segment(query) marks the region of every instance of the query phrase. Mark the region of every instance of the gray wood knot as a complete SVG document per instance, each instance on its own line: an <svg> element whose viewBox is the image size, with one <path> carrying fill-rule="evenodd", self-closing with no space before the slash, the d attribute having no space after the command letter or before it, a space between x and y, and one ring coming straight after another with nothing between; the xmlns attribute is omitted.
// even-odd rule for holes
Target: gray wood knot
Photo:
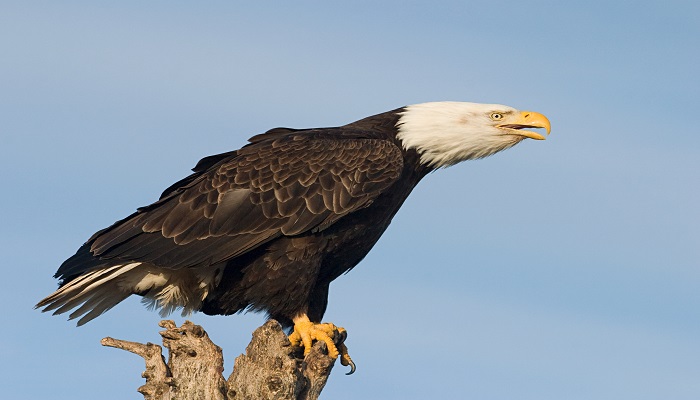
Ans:
<svg viewBox="0 0 700 400"><path fill-rule="evenodd" d="M266 380L266 384L269 391L273 393L279 392L283 388L284 384L283 380L278 376L273 375L273 376L268 377Z"/></svg>
<svg viewBox="0 0 700 400"><path fill-rule="evenodd" d="M194 337L199 338L203 337L205 334L205 332L202 327L198 325L194 325L191 329L191 331L190 331Z"/></svg>

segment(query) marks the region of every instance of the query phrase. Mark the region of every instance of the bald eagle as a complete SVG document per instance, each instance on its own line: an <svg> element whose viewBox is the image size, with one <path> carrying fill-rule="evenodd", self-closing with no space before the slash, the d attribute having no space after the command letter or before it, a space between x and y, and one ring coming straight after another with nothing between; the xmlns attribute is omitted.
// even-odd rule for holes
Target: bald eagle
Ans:
<svg viewBox="0 0 700 400"><path fill-rule="evenodd" d="M550 122L541 114L500 105L459 102L434 102L412 105L371 116L340 127L309 129L277 128L255 136L241 149L206 157L193 168L193 173L167 188L158 200L95 234L54 274L61 281L58 289L36 305L57 315L77 307L69 319L79 318L79 326L100 315L134 293L143 297L144 302L166 314L181 307L184 315L196 310L212 315L227 315L245 311L262 311L291 330L290 341L309 350L313 340L325 341L331 357L340 357L343 364L355 368L344 345L335 346L330 336L343 329L321 321L327 306L329 283L358 264L377 242L410 192L429 172L467 160L483 158L513 146L527 138L541 140L545 137L526 128L544 128L549 134Z"/></svg>

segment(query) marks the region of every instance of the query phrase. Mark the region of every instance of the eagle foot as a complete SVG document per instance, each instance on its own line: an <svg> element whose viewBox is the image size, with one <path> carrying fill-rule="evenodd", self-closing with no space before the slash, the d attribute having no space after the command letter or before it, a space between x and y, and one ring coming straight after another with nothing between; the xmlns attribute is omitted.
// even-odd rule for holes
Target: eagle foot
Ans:
<svg viewBox="0 0 700 400"><path fill-rule="evenodd" d="M338 327L331 323L314 323L309 320L307 316L304 315L294 319L294 327L289 339L293 346L302 346L304 349L304 356L308 355L311 350L313 341L323 341L326 345L329 357L335 359L340 358L341 365L346 366L350 366L351 370L346 374L349 375L355 372L356 367L349 355L347 348L344 343L347 336L347 332L343 327ZM337 338L338 344L333 340Z"/></svg>

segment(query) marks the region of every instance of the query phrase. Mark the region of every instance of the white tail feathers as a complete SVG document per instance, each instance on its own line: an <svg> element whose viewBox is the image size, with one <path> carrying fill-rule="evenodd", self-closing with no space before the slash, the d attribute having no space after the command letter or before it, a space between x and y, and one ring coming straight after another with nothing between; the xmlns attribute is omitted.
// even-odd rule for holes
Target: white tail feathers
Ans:
<svg viewBox="0 0 700 400"><path fill-rule="evenodd" d="M196 268L185 268L176 270L161 268L152 265L135 262L129 264L110 266L89 271L68 282L56 291L38 303L37 308L44 307L43 312L55 310L53 314L60 314L77 307L69 316L69 320L81 317L78 322L79 326L99 316L132 294L144 295L143 302L151 308L159 308L161 316L166 316L176 309L182 307L184 316L200 308L202 301L213 287L219 282L224 266L212 266Z"/></svg>

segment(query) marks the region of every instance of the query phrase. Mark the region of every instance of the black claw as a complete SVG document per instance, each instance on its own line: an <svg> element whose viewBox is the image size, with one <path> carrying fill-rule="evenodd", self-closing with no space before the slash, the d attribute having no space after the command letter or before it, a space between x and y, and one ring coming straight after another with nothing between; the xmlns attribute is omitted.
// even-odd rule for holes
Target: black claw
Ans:
<svg viewBox="0 0 700 400"><path fill-rule="evenodd" d="M350 365L351 369L346 375L350 375L354 373L356 371L356 367L355 363L351 360L348 360L348 364Z"/></svg>
<svg viewBox="0 0 700 400"><path fill-rule="evenodd" d="M340 343L344 343L344 342L347 338L347 331L339 331L340 339Z"/></svg>

